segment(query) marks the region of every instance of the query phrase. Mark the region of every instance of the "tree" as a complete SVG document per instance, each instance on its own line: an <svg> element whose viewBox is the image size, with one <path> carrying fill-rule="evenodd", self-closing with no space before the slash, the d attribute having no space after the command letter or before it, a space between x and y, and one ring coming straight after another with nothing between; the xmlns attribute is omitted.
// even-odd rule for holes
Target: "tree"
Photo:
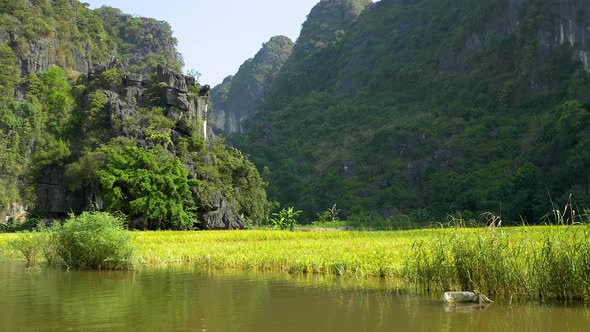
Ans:
<svg viewBox="0 0 590 332"><path fill-rule="evenodd" d="M560 115L557 124L561 137L566 143L570 143L572 140L580 130L586 127L590 118L590 112L584 108L582 104L577 100L569 100L564 102L560 105L558 110Z"/></svg>
<svg viewBox="0 0 590 332"><path fill-rule="evenodd" d="M12 49L8 46L4 44L0 44L0 68L3 68L0 71L0 97L12 97L14 90L15 86L18 82L20 77L17 65L17 60L15 55Z"/></svg>
<svg viewBox="0 0 590 332"><path fill-rule="evenodd" d="M187 76L194 78L197 84L202 76L202 74L198 71L194 69L191 69L187 71Z"/></svg>
<svg viewBox="0 0 590 332"><path fill-rule="evenodd" d="M72 94L72 88L63 69L56 66L52 66L45 72L38 74L31 74L27 80L27 87L28 89L27 98L30 102L39 101L43 108L43 112L46 116L45 125L50 133L56 136L62 136L67 129L67 126L70 120L74 101Z"/></svg>
<svg viewBox="0 0 590 332"><path fill-rule="evenodd" d="M182 229L187 229L192 227L195 220L194 210L195 206L192 197L191 188L196 187L199 182L188 178L189 172L182 164L171 155L163 150L150 150L138 147L109 144L98 149L105 161L104 166L97 172L104 192L105 208L111 212L120 211L126 214L131 218L142 218L148 221L150 228L157 229L165 228Z"/></svg>
<svg viewBox="0 0 590 332"><path fill-rule="evenodd" d="M589 196L590 192L590 171L589 173L590 165L590 134L584 132L578 135L579 140L578 144L573 148L570 151L567 161L567 168L572 183L581 183L584 189L584 193Z"/></svg>

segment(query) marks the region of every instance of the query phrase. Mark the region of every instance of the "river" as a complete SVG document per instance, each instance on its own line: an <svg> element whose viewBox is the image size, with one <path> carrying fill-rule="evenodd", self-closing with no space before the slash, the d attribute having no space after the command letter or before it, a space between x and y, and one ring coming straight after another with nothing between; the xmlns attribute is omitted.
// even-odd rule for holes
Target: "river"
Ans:
<svg viewBox="0 0 590 332"><path fill-rule="evenodd" d="M206 272L185 268L115 272L66 271L44 268L27 268L23 262L0 261L0 331L9 331L255 331L259 332L274 331L497 331L590 331L590 309L584 305L553 305L496 303L483 310L463 310L443 306L438 299L400 294L377 287L355 287L356 282L330 278L298 277L258 273L218 272Z"/></svg>

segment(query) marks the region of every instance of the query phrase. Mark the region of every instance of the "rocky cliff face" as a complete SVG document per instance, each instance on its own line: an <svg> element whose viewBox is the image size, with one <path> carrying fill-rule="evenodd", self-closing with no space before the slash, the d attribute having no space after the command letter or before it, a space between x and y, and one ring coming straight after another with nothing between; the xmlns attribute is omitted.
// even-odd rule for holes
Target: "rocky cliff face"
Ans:
<svg viewBox="0 0 590 332"><path fill-rule="evenodd" d="M292 53L293 43L289 38L282 36L277 36L270 39L254 57L243 64L236 75L230 78L226 78L223 83L214 88L212 92L213 109L212 114L215 119L215 127L226 135L241 134L243 130L243 124L252 114L256 113L264 102L280 70Z"/></svg>
<svg viewBox="0 0 590 332"><path fill-rule="evenodd" d="M126 137L134 139L141 146L151 145L144 126L146 116L138 111L139 108L152 106L156 103L164 107L166 116L175 123L175 135L183 135L186 131L190 133L194 130L199 133L207 132L204 121L207 112L208 92L206 87L200 89L197 97L189 93L189 87L195 88L194 80L159 66L156 74L148 78L144 75L125 72L122 66L116 63L96 66L80 79L88 87L81 98L80 103L83 113L92 115L81 121L81 125L86 133L77 139L82 142L90 131L101 129L99 140L104 143L115 137ZM80 193L68 192L64 178L64 168L50 167L45 170L37 186L37 196L36 211L43 214L63 215L71 211L79 211L89 208L89 204L94 204L95 191L88 191L81 200ZM122 75L120 81L115 84L101 82L101 76L109 70L118 70ZM97 94L105 98L98 110L92 108ZM100 125L94 123L99 121L93 119L101 119Z"/></svg>
<svg viewBox="0 0 590 332"><path fill-rule="evenodd" d="M0 42L11 46L17 55L22 76L45 71L54 65L70 70L76 73L87 74L95 65L108 63L114 59L125 65L128 70L135 72L151 73L157 63L179 70L183 60L176 51L176 42L168 23L148 18L140 18L124 14L119 10L107 6L93 11L80 1L60 1L52 5L46 2L9 1L0 8L0 13L5 15L6 19L0 25ZM71 20L72 24L64 24L65 20Z"/></svg>
<svg viewBox="0 0 590 332"><path fill-rule="evenodd" d="M296 57L304 57L309 56L318 51L326 48L339 39L343 38L345 33L368 6L372 4L372 0L323 0L313 7L308 17L303 26L294 51Z"/></svg>
<svg viewBox="0 0 590 332"><path fill-rule="evenodd" d="M590 72L590 68L589 64L590 60L590 15L587 14L590 9L590 3L582 0L559 0L561 1L546 4L543 9L549 10L539 35L539 42L537 52L541 57L546 57L552 49L564 46L569 46L573 52L572 57L581 63L586 72ZM512 1L511 6L513 8L518 7L519 1Z"/></svg>
<svg viewBox="0 0 590 332"><path fill-rule="evenodd" d="M213 107L210 116L210 121L213 127L217 132L221 133L225 130L226 120L226 102L228 98L232 84L233 76L231 75L225 78L223 82L212 88L211 93L211 100Z"/></svg>
<svg viewBox="0 0 590 332"><path fill-rule="evenodd" d="M214 126L222 133L229 136L242 133L247 130L244 126L248 119L261 110L270 94L280 95L286 93L293 95L315 90L334 76L334 63L327 64L317 61L327 54L337 51L336 45L345 37L346 31L350 28L365 9L372 4L372 0L322 0L312 10L302 28L301 34L295 46L287 37L274 37L264 45L254 58L246 61L235 76L214 88L212 92ZM311 77L322 77L319 82Z"/></svg>
<svg viewBox="0 0 590 332"><path fill-rule="evenodd" d="M137 109L156 105L164 108L166 117L175 123L174 130L181 134L190 135L194 132L198 133L207 141L211 134L206 122L207 115L209 86L197 86L194 79L183 75L160 66L156 71L154 75L146 76L136 73L124 72L124 67L119 68L121 72L125 73L121 85L117 86L102 85L100 92L107 97L103 117L111 119L109 129L113 129L112 136L132 136L137 140L145 142L144 132L137 127L126 126L132 116L141 121L143 115L139 113ZM94 81L99 80L101 75L113 67L105 66L96 66L88 75L86 85L92 86ZM92 103L92 94L96 91L90 90L85 96L84 105L85 110L89 113Z"/></svg>
<svg viewBox="0 0 590 332"><path fill-rule="evenodd" d="M83 30L79 28L94 23L89 10L78 1L61 2L53 7L49 3L24 1L6 1L0 9L5 19L0 25L0 43L11 46L17 55L22 76L47 70L52 65L58 65L82 73L87 73L93 65L108 58L107 50L113 48L110 38L101 38L100 34L104 32L100 26L94 31ZM78 24L61 24L56 22L57 17L67 17ZM74 40L73 36L81 37Z"/></svg>
<svg viewBox="0 0 590 332"><path fill-rule="evenodd" d="M123 71L122 67L114 63L108 66L98 66L92 69L84 80L86 86L90 87L84 94L81 102L85 113L104 120L101 129L87 120L83 121L82 127L100 133L100 140L105 143L115 138L130 138L138 147L151 148L157 143L150 135L149 120L150 114L140 110L155 107L163 108L166 118L171 120L169 152L174 155L180 155L176 147L181 146L181 137L200 137L206 145L214 138L206 122L208 110L209 86L197 86L194 79L159 66L156 73L150 77ZM104 209L101 189L96 186L86 186L74 191L68 189L68 184L64 177L64 167L51 167L46 169L37 186L37 199L35 211L44 215L60 217L72 212L79 212L93 208ZM230 202L219 191L210 196L202 197L195 193L201 207L199 213L201 218L199 227L206 229L243 229L245 225L244 221L231 206ZM100 80L105 73L113 70L119 70L123 73L122 80L116 85L106 84ZM92 109L97 92L106 98L98 111ZM184 165L190 170L192 179L200 177L194 164L188 162ZM134 220L131 226L142 228L145 223L140 220ZM201 163L210 163L205 156Z"/></svg>
<svg viewBox="0 0 590 332"><path fill-rule="evenodd" d="M506 59L515 60L527 59L532 78L531 86L535 89L547 88L546 83L540 82L541 68L558 49L562 48L571 54L571 59L580 64L582 69L588 72L588 4L583 1L570 0L548 1L508 0L492 2L477 2L466 0L454 3L442 0L422 2L409 0L384 0L368 9L362 23L349 31L350 36L341 45L346 51L339 56L334 56L331 61L344 64L338 68L332 68L338 72L329 84L340 94L352 95L366 88L374 77L366 74L389 64L394 72L399 66L411 66L417 62L434 63L439 74L466 74L478 65L477 60L492 47L497 49L501 43L515 43L510 47L517 48L527 44L527 55L505 54ZM390 45L381 50L383 43L377 37L384 29L366 24L369 19L378 20L385 25L390 33ZM434 51L432 59L421 54L422 59L417 59L417 49L430 48ZM392 19L385 19L385 11L391 14ZM457 33L458 26L463 30Z"/></svg>
<svg viewBox="0 0 590 332"><path fill-rule="evenodd" d="M439 59L439 67L442 72L461 72L466 70L465 60L472 54L484 48L486 38L503 38L507 36L516 36L523 37L522 33L531 32L524 29L533 27L529 25L535 20L535 33L526 37L534 39L535 49L534 56L538 64L543 63L550 55L552 51L561 47L568 47L572 53L572 59L581 63L585 71L589 71L588 63L589 57L588 27L590 26L589 17L586 13L590 4L584 1L573 0L545 1L510 0L501 2L492 7L482 22L465 36L463 43L458 47L442 49Z"/></svg>
<svg viewBox="0 0 590 332"><path fill-rule="evenodd" d="M132 72L148 75L152 73L156 64L164 65L177 71L181 70L183 63L181 55L177 52L176 48L177 40L173 37L171 25L164 21L159 21L151 18L135 17L123 13L118 9L107 7L103 7L95 10L96 15L104 22L105 28L110 35L115 36L116 48L113 56L120 61L124 65L126 69Z"/></svg>

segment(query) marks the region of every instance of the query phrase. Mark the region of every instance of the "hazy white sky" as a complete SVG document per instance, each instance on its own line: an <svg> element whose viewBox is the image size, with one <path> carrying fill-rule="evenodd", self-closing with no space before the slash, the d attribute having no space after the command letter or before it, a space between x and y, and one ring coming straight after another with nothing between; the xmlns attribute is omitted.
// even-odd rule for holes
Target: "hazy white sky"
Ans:
<svg viewBox="0 0 590 332"><path fill-rule="evenodd" d="M105 5L118 8L129 14L156 18L170 23L178 40L178 47L184 58L186 70L195 69L202 73L201 82L213 86L221 82L225 76L235 74L242 63L247 59L254 56L264 42L276 35L286 35L295 41L299 34L301 26L311 9L320 0L148 0L86 0L93 9Z"/></svg>

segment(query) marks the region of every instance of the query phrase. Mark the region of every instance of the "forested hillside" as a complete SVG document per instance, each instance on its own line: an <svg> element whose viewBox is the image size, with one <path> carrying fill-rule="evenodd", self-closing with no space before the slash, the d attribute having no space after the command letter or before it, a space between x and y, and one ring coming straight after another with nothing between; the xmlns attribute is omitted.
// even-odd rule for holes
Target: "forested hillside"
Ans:
<svg viewBox="0 0 590 332"><path fill-rule="evenodd" d="M270 166L271 197L304 210L310 216L337 203L345 212L390 215L407 212L424 221L460 212L469 218L487 210L501 214L505 220L536 222L551 210L551 201L564 205L571 194L579 209L589 206L590 128L590 38L590 3L582 0L383 0L371 5L369 1L323 0L312 10L290 57L279 74L264 105L244 124L245 134L232 141L248 153L259 166Z"/></svg>
<svg viewBox="0 0 590 332"><path fill-rule="evenodd" d="M87 5L74 0L0 0L0 7L0 173L0 223L19 221L26 212L44 217L64 217L69 213L96 209L127 215L131 227L156 229L215 228L243 228L247 219L261 220L268 212L265 185L255 167L239 151L225 146L223 141L212 135L206 123L209 88L179 73L182 63L171 28L166 22L126 15L113 8L88 9Z"/></svg>

